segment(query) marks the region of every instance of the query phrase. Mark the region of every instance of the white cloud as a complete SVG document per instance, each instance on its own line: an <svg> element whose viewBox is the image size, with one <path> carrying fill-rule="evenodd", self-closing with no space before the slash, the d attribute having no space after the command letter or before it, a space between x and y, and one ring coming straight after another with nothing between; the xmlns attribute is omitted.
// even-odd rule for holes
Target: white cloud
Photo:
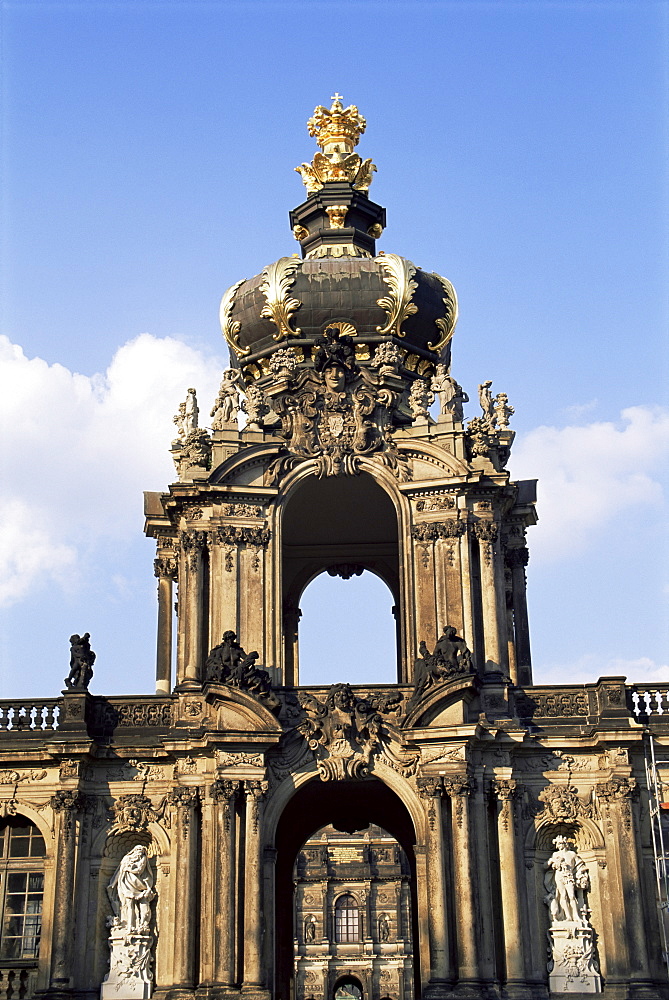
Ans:
<svg viewBox="0 0 669 1000"><path fill-rule="evenodd" d="M2 520L0 563L3 573L0 603L7 605L23 599L34 587L50 579L63 586L84 551L90 552L104 539L125 539L142 526L142 490L163 489L175 476L168 446L175 433L172 418L189 385L198 388L202 424L206 424L224 363L220 358L209 358L177 340L142 334L117 350L106 373L86 376L75 373L58 364L50 365L40 358L28 359L20 347L0 336L0 460L5 473L0 493Z"/></svg>
<svg viewBox="0 0 669 1000"><path fill-rule="evenodd" d="M648 657L642 657L626 659L622 658L606 658L593 653L589 653L569 662L554 662L541 666L540 677L535 670L535 684L564 684L567 677L570 684L594 683L597 678L605 676L625 676L629 684L666 684L669 680L669 663L658 663Z"/></svg>
<svg viewBox="0 0 669 1000"><path fill-rule="evenodd" d="M665 505L661 477L669 455L669 411L660 407L634 406L622 410L619 425L612 422L599 422L561 428L542 426L520 437L515 444L510 465L514 478L538 478L539 524L532 531L532 558L543 559L572 558L576 552L584 550L615 517L626 511L654 508L659 511Z"/></svg>

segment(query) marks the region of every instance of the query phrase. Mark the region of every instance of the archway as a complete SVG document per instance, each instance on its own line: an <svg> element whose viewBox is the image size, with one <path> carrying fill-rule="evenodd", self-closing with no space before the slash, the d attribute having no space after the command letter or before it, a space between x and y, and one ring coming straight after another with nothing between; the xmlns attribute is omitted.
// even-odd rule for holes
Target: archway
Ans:
<svg viewBox="0 0 669 1000"><path fill-rule="evenodd" d="M346 579L324 572L311 581L305 589L300 600L301 613L299 644L301 685L329 685L335 683L364 684L394 684L396 680L396 631L394 598L384 581L376 575L366 571Z"/></svg>
<svg viewBox="0 0 669 1000"><path fill-rule="evenodd" d="M341 476L318 479L312 476L300 483L287 498L282 518L282 602L285 642L286 684L299 684L298 634L300 614L299 603L306 586L323 571L348 579L367 569L385 581L392 595L395 607L401 606L397 514L389 494L366 472L356 476ZM401 646L398 623L397 628L397 662ZM402 616L398 614L395 618L399 624Z"/></svg>
<svg viewBox="0 0 669 1000"><path fill-rule="evenodd" d="M373 824L388 832L400 845L406 857L409 868L410 901L412 937L414 944L413 972L414 980L414 996L418 998L420 981L416 881L415 847L416 839L413 823L406 807L395 792L377 778L360 781L323 781L315 779L299 788L284 809L277 826L275 842L276 852L275 911L274 919L275 937L275 997L285 1000L295 995L292 986L294 953L293 942L293 870L298 853L305 842L318 830L331 824L335 829L350 833L363 830Z"/></svg>

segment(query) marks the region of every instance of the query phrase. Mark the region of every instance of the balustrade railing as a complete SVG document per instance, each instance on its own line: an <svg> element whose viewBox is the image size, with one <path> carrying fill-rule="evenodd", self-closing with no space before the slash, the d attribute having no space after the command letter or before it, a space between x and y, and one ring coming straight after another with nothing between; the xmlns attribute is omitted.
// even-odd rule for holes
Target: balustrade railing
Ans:
<svg viewBox="0 0 669 1000"><path fill-rule="evenodd" d="M37 985L37 969L36 964L32 967L0 964L0 1000L29 1000L34 995Z"/></svg>
<svg viewBox="0 0 669 1000"><path fill-rule="evenodd" d="M39 700L6 700L0 701L0 732L43 731L52 731L58 729L58 721L61 711L62 699L41 699Z"/></svg>
<svg viewBox="0 0 669 1000"><path fill-rule="evenodd" d="M669 715L669 684L635 684L628 686L632 710L635 717L645 717L653 715Z"/></svg>

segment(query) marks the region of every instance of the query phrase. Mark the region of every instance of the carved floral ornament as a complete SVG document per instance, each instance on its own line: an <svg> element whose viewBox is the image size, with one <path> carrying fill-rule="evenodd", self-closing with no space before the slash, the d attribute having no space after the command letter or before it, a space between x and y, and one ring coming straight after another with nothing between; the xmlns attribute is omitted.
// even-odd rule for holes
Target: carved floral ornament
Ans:
<svg viewBox="0 0 669 1000"><path fill-rule="evenodd" d="M272 337L278 341L290 336L299 336L301 329L291 327L292 314L300 307L301 302L294 298L290 298L288 293L295 280L295 273L301 265L301 261L296 257L282 257L277 261L265 267L262 273L263 279L260 288L267 302L261 311L260 316L271 320L277 328Z"/></svg>

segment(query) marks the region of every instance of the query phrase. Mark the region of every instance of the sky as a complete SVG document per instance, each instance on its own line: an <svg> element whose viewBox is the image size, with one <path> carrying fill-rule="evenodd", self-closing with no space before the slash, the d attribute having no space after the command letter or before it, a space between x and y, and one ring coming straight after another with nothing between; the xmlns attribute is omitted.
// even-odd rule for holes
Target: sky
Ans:
<svg viewBox="0 0 669 1000"><path fill-rule="evenodd" d="M221 295L232 283L295 251L287 213L305 198L296 167L316 150L305 120L338 90L369 122L358 151L379 166L369 196L387 208L388 226L377 246L450 278L459 293L460 317L453 344L453 374L473 399L484 378L510 397L517 436L509 465L513 478L539 478L539 523L529 531L528 591L535 683L576 683L620 673L637 682L668 682L667 459L669 452L667 238L669 6L655 2L317 0L227 2L152 0L0 1L1 93L0 477L0 698L57 697L68 669L70 633L88 631L98 658L91 690L97 694L150 693L154 688L156 609L153 543L143 537L142 490L163 490L175 477L169 450L173 416L189 385L196 386L202 413L209 412L227 356L217 319ZM390 596L372 576L347 581L321 576L304 593L301 656L305 682L392 680Z"/></svg>

